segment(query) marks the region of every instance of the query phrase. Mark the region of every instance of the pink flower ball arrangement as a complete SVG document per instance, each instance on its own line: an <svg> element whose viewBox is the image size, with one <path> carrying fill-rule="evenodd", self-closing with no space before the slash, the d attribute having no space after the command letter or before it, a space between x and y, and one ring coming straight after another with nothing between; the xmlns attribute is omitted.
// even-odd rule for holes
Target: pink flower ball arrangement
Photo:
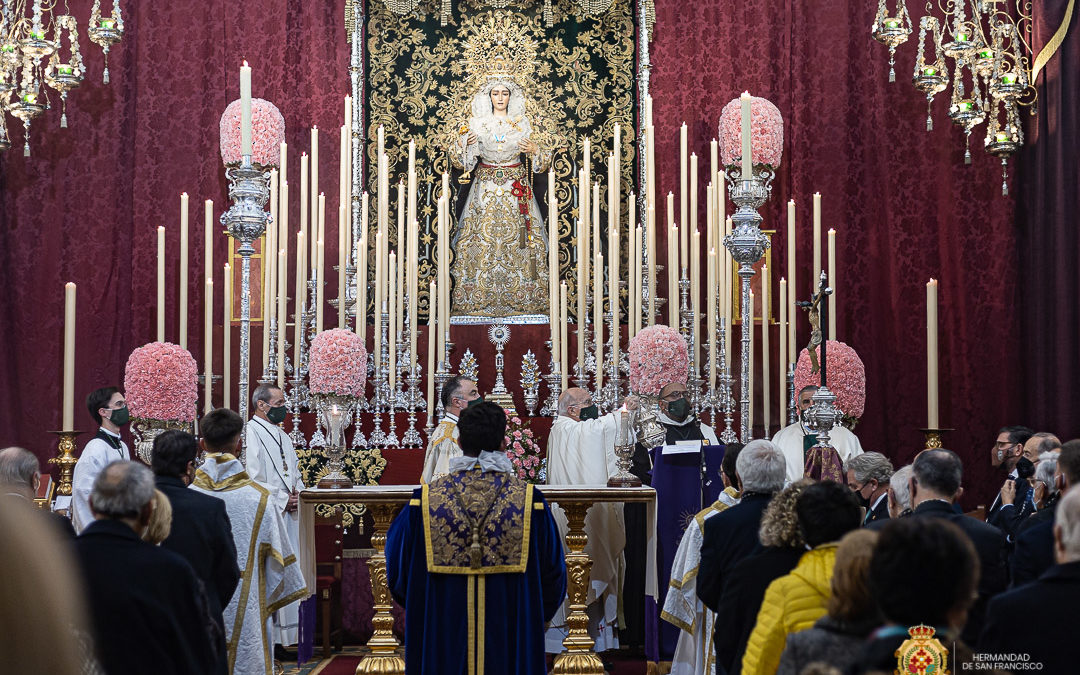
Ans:
<svg viewBox="0 0 1080 675"><path fill-rule="evenodd" d="M153 342L137 348L130 355L125 366L124 393L131 416L137 418L189 423L195 420L198 389L198 369L195 360L188 351L175 344L164 342Z"/></svg>
<svg viewBox="0 0 1080 675"><path fill-rule="evenodd" d="M751 154L754 165L765 165L775 169L781 164L784 136L782 115L775 105L767 99L751 96ZM739 165L742 156L741 145L741 106L739 98L735 98L723 108L719 122L719 140L722 163L726 166Z"/></svg>
<svg viewBox="0 0 1080 675"><path fill-rule="evenodd" d="M844 414L847 426L853 426L864 413L866 384L864 364L854 350L844 342L829 340L827 344L827 386L837 397L836 405ZM804 348L801 352L794 372L794 385L796 393L807 385L820 385L820 372L811 374L811 365L808 351ZM820 346L817 356L820 360Z"/></svg>
<svg viewBox="0 0 1080 675"><path fill-rule="evenodd" d="M518 478L531 483L546 483L546 460L541 460L541 450L529 425L518 416L508 416L505 437L506 453Z"/></svg>
<svg viewBox="0 0 1080 675"><path fill-rule="evenodd" d="M659 324L642 329L630 342L629 347L630 371L630 387L632 392L645 395L658 396L662 387L670 383L686 381L688 370L688 355L686 342L677 330L665 325Z"/></svg>
<svg viewBox="0 0 1080 675"><path fill-rule="evenodd" d="M252 162L256 167L266 168L277 166L280 159L280 145L285 139L285 122L282 114L274 104L263 99L252 98ZM223 113L219 122L220 148L223 163L227 166L238 165L241 161L241 104L238 98L230 103Z"/></svg>
<svg viewBox="0 0 1080 675"><path fill-rule="evenodd" d="M312 341L310 349L309 374L309 386L312 394L332 395L363 396L366 380L368 356L362 338L350 330L336 328L318 334Z"/></svg>

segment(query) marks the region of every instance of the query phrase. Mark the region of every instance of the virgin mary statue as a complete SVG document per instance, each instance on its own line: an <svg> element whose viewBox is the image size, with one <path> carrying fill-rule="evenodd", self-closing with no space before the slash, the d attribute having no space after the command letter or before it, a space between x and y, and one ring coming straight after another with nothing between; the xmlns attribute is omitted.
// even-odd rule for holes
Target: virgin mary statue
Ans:
<svg viewBox="0 0 1080 675"><path fill-rule="evenodd" d="M547 235L540 209L533 193L533 174L546 171L551 160L551 153L539 147L533 137L533 129L525 111L525 94L513 77L496 76L487 78L473 97L468 125L461 125L455 145L450 149L452 162L474 176L452 239L454 255L451 271L455 281L452 303L455 322L496 318L519 322L546 321L548 309Z"/></svg>

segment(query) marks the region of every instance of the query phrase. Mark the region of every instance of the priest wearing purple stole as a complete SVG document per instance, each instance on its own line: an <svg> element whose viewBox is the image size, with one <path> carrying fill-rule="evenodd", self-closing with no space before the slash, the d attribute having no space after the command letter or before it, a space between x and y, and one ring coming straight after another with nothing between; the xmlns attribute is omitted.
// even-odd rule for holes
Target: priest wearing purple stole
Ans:
<svg viewBox="0 0 1080 675"><path fill-rule="evenodd" d="M388 582L393 597L405 610L405 672L410 675L451 673L477 675L488 672L541 675L545 673L544 624L552 618L566 594L566 567L558 530L543 495L515 476L504 450L506 413L494 403L480 403L463 411L458 422L463 456L451 459L449 473L416 490L408 506L396 518L388 531L386 549Z"/></svg>

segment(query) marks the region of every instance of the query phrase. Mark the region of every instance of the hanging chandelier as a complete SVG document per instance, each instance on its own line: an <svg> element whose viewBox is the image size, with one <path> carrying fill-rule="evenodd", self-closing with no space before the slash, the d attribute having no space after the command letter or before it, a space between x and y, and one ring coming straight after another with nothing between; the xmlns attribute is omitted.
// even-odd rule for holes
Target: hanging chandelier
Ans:
<svg viewBox="0 0 1080 675"><path fill-rule="evenodd" d="M939 0L936 9L940 16L935 16L934 0L929 0L925 7L927 13L919 20L918 50L911 83L927 98L927 131L933 130L932 104L936 95L951 87L947 116L965 132L965 164L971 164L970 137L975 128L986 122L984 149L1001 160L1003 176L1002 194L1007 195L1007 161L1022 145L1024 140L1019 111L1021 106L1033 108L1036 98L1031 76L1031 41L1032 21L1030 0L946 0L943 6ZM913 33L913 24L904 0L878 0L878 8L871 30L872 37L890 49L889 82L895 82L895 51Z"/></svg>
<svg viewBox="0 0 1080 675"><path fill-rule="evenodd" d="M67 128L66 104L68 93L85 80L85 68L79 48L77 20L70 13L65 0L62 14L56 11L58 0L2 0L0 7L0 110L0 151L11 147L6 113L21 121L24 129L24 156L30 156L30 123L51 108L49 88L59 94L62 108L60 127ZM121 40L124 30L119 0L114 0L111 15L101 16L101 0L94 0L87 31L90 41L102 47L105 57L103 83L109 84L108 55L110 47Z"/></svg>

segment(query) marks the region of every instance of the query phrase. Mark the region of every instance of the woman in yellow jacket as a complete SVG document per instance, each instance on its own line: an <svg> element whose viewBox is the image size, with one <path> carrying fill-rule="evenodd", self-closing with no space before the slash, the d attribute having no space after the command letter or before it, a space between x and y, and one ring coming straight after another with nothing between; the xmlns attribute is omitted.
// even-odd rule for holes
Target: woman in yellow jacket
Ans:
<svg viewBox="0 0 1080 675"><path fill-rule="evenodd" d="M790 573L773 581L766 592L743 657L741 675L773 675L776 671L789 634L809 628L826 613L826 605L829 597L837 543L844 534L859 527L862 517L861 508L849 488L830 481L807 486L796 503L796 512L800 528L809 549Z"/></svg>

